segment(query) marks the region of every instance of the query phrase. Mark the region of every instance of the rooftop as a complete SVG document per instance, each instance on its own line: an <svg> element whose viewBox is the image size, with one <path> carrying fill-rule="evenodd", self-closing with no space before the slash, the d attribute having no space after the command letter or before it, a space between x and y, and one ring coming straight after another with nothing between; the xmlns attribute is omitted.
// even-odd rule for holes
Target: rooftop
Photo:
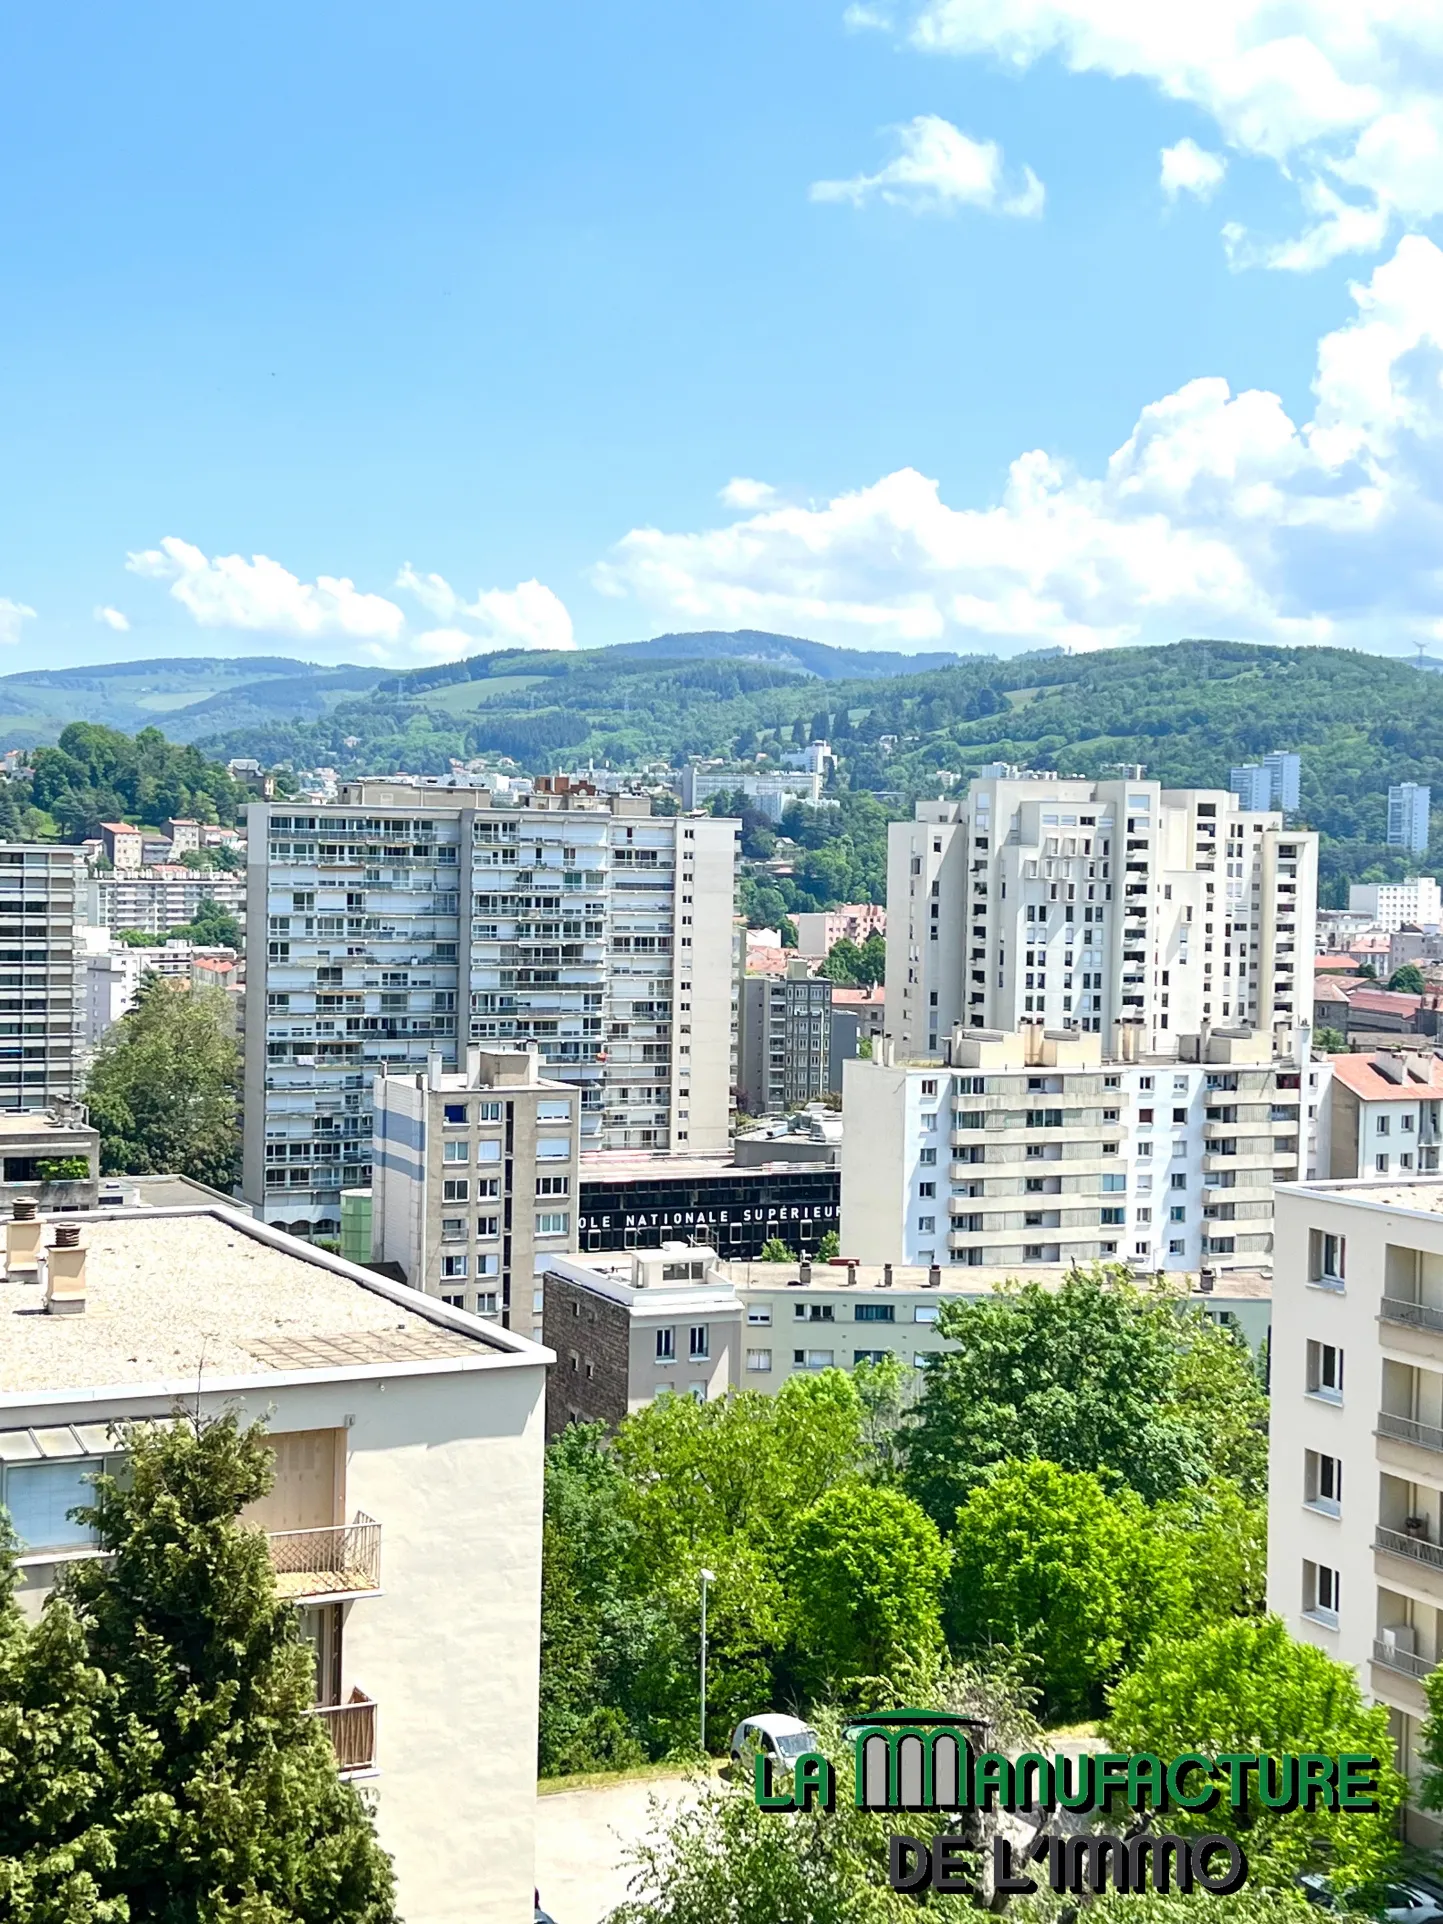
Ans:
<svg viewBox="0 0 1443 1924"><path fill-rule="evenodd" d="M850 1284L846 1263L812 1263L809 1283L802 1284L797 1263L769 1263L729 1260L722 1265L737 1289L771 1288L816 1291L893 1289L911 1292L930 1289L943 1296L977 1297L1013 1284L1039 1283L1058 1288L1072 1271L1073 1264L1030 1264L1010 1267L940 1266L940 1283L931 1286L927 1267L892 1264L890 1284L886 1281L886 1265L855 1264L856 1282ZM1194 1298L1205 1294L1221 1299L1268 1299L1273 1291L1270 1271L1249 1269L1214 1270L1210 1292L1200 1292L1198 1273L1176 1273L1171 1280L1185 1285Z"/></svg>
<svg viewBox="0 0 1443 1924"><path fill-rule="evenodd" d="M536 1346L222 1207L168 1213L66 1214L65 1223L79 1226L86 1255L86 1307L82 1314L56 1317L44 1313L42 1286L33 1282L0 1282L0 1400L34 1393L142 1386L148 1391L194 1389L206 1379L265 1379L269 1374L356 1369L365 1374L392 1373L407 1365L543 1359Z"/></svg>
<svg viewBox="0 0 1443 1924"><path fill-rule="evenodd" d="M1391 1052L1386 1058L1342 1053L1332 1056L1334 1078L1362 1099L1375 1102L1410 1102L1425 1097L1443 1095L1443 1061L1433 1054L1420 1052Z"/></svg>
<svg viewBox="0 0 1443 1924"><path fill-rule="evenodd" d="M1371 1207L1426 1215L1443 1214L1443 1176L1429 1175L1412 1180L1384 1181L1368 1178L1353 1178L1330 1181L1320 1180L1278 1186L1278 1192L1314 1196Z"/></svg>
<svg viewBox="0 0 1443 1924"><path fill-rule="evenodd" d="M789 1160L740 1166L726 1156L681 1157L670 1153L622 1150L583 1152L580 1157L580 1179L584 1182L604 1183L664 1180L678 1184L724 1178L753 1178L770 1173L793 1175L807 1172L807 1166Z"/></svg>

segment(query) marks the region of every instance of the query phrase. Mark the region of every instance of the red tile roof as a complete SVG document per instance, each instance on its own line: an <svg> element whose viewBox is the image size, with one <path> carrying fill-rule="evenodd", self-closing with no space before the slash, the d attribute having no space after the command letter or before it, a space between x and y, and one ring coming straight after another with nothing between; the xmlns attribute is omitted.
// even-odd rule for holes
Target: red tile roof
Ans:
<svg viewBox="0 0 1443 1924"><path fill-rule="evenodd" d="M1422 997L1415 994L1369 989L1359 989L1352 992L1348 998L1351 1008L1366 1013L1413 1016L1422 1004Z"/></svg>
<svg viewBox="0 0 1443 1924"><path fill-rule="evenodd" d="M1443 1095L1443 1061L1431 1054L1418 1053L1407 1056L1403 1082L1395 1082L1375 1067L1375 1058L1363 1055L1336 1054L1331 1057L1334 1077L1365 1101L1414 1101L1430 1095ZM1413 1071L1422 1074L1427 1080L1415 1080Z"/></svg>

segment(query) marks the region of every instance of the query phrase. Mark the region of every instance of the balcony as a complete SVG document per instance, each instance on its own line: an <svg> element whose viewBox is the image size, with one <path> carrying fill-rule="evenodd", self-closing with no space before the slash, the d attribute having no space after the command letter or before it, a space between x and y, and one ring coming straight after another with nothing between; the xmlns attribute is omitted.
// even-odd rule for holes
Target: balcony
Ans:
<svg viewBox="0 0 1443 1924"><path fill-rule="evenodd" d="M381 1525L359 1511L351 1524L268 1534L270 1558L279 1594L288 1601L311 1604L379 1593Z"/></svg>
<svg viewBox="0 0 1443 1924"><path fill-rule="evenodd" d="M1443 1428L1386 1412L1379 1412L1375 1433L1380 1437L1389 1438L1443 1454Z"/></svg>
<svg viewBox="0 0 1443 1924"><path fill-rule="evenodd" d="M1429 1307L1420 1303L1385 1297L1380 1304L1379 1320L1419 1328L1443 1332L1443 1310Z"/></svg>
<svg viewBox="0 0 1443 1924"><path fill-rule="evenodd" d="M1435 1662L1376 1638L1373 1645L1373 1661L1384 1668L1421 1681L1438 1668Z"/></svg>
<svg viewBox="0 0 1443 1924"><path fill-rule="evenodd" d="M340 1705L315 1707L310 1713L321 1721L335 1751L339 1774L344 1778L372 1773L376 1768L376 1740L377 1704L357 1688L353 1688L349 1702Z"/></svg>
<svg viewBox="0 0 1443 1924"><path fill-rule="evenodd" d="M1375 1531L1374 1549L1443 1571L1443 1548L1423 1537L1397 1531L1378 1525Z"/></svg>

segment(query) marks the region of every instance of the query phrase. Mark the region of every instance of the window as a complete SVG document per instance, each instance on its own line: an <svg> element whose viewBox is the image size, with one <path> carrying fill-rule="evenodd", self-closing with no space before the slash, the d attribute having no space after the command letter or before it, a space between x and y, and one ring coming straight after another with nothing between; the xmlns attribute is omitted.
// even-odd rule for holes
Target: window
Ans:
<svg viewBox="0 0 1443 1924"><path fill-rule="evenodd" d="M937 1151L935 1147L928 1147L921 1150L919 1154L919 1163L923 1166L935 1166L937 1162Z"/></svg>
<svg viewBox="0 0 1443 1924"><path fill-rule="evenodd" d="M495 1275L499 1274L500 1260L497 1253L483 1253L477 1255L475 1261L475 1272L478 1277Z"/></svg>
<svg viewBox="0 0 1443 1924"><path fill-rule="evenodd" d="M483 1316L495 1316L498 1312L498 1301L497 1292L478 1292L476 1299L476 1314Z"/></svg>
<svg viewBox="0 0 1443 1924"><path fill-rule="evenodd" d="M1345 1260L1346 1238L1314 1229L1309 1231L1309 1273L1312 1281L1340 1285L1345 1280Z"/></svg>
<svg viewBox="0 0 1443 1924"><path fill-rule="evenodd" d="M467 1231L466 1218L459 1217L443 1217L441 1221L441 1237L443 1241L465 1241Z"/></svg>
<svg viewBox="0 0 1443 1924"><path fill-rule="evenodd" d="M833 1367L835 1353L831 1350L799 1350L794 1350L794 1366L809 1369L825 1369Z"/></svg>
<svg viewBox="0 0 1443 1924"><path fill-rule="evenodd" d="M955 1129L966 1130L980 1129L985 1127L985 1113L980 1110L953 1110L952 1115L952 1125Z"/></svg>
<svg viewBox="0 0 1443 1924"><path fill-rule="evenodd" d="M94 1501L92 1479L104 1469L114 1474L122 1465L119 1459L97 1456L7 1465L4 1476L4 1500L22 1552L83 1547L95 1541L90 1528L68 1517L67 1511Z"/></svg>
<svg viewBox="0 0 1443 1924"><path fill-rule="evenodd" d="M502 1145L498 1139L479 1139L476 1146L477 1150L476 1158L477 1163L482 1165L500 1162Z"/></svg>
<svg viewBox="0 0 1443 1924"><path fill-rule="evenodd" d="M1374 1126L1375 1132L1381 1136L1386 1136L1393 1125L1391 1116L1380 1116Z"/></svg>
<svg viewBox="0 0 1443 1924"><path fill-rule="evenodd" d="M772 1319L771 1307L767 1305L754 1305L749 1307L747 1318L748 1324L752 1326L770 1326Z"/></svg>
<svg viewBox="0 0 1443 1924"><path fill-rule="evenodd" d="M675 1360L675 1327L661 1327L655 1331L655 1360L660 1363L669 1362Z"/></svg>
<svg viewBox="0 0 1443 1924"><path fill-rule="evenodd" d="M465 1125L468 1121L468 1109L466 1104L448 1104L443 1107L444 1123L448 1125Z"/></svg>
<svg viewBox="0 0 1443 1924"><path fill-rule="evenodd" d="M1389 1158L1387 1154L1377 1154L1375 1158L1375 1172L1379 1174L1389 1174Z"/></svg>
<svg viewBox="0 0 1443 1924"><path fill-rule="evenodd" d="M690 1326L689 1335L689 1361L709 1360L709 1325Z"/></svg>
<svg viewBox="0 0 1443 1924"><path fill-rule="evenodd" d="M446 1140L443 1145L443 1161L448 1164L465 1164L469 1159L469 1144L464 1140Z"/></svg>
<svg viewBox="0 0 1443 1924"><path fill-rule="evenodd" d="M1122 1226L1125 1222L1125 1208L1118 1206L1104 1206L1100 1212L1100 1220L1102 1224L1110 1226Z"/></svg>
<svg viewBox="0 0 1443 1924"><path fill-rule="evenodd" d="M857 1302L854 1307L854 1320L858 1322L868 1322L891 1323L895 1322L895 1306L891 1303L869 1303Z"/></svg>
<svg viewBox="0 0 1443 1924"><path fill-rule="evenodd" d="M1168 1245L1169 1254L1174 1255L1181 1255L1185 1253L1185 1243L1181 1240L1171 1240Z"/></svg>
<svg viewBox="0 0 1443 1924"><path fill-rule="evenodd" d="M882 1364L892 1352L884 1349L856 1349L853 1353L854 1366L860 1364Z"/></svg>
<svg viewBox="0 0 1443 1924"><path fill-rule="evenodd" d="M469 1198L469 1181L464 1178L451 1178L443 1181L443 1202L466 1202Z"/></svg>
<svg viewBox="0 0 1443 1924"><path fill-rule="evenodd" d="M1173 1223L1184 1223L1186 1219L1186 1206L1172 1206L1169 1210L1169 1221Z"/></svg>
<svg viewBox="0 0 1443 1924"><path fill-rule="evenodd" d="M479 1238L485 1239L494 1238L499 1234L500 1224L500 1218L495 1215L483 1215L476 1218L476 1233Z"/></svg>
<svg viewBox="0 0 1443 1924"><path fill-rule="evenodd" d="M939 1313L939 1306L934 1303L914 1306L913 1317L914 1324L934 1324L938 1321Z"/></svg>
<svg viewBox="0 0 1443 1924"><path fill-rule="evenodd" d="M1138 1115L1138 1119L1141 1124L1151 1124L1154 1119L1154 1110L1149 1107L1139 1108Z"/></svg>
<svg viewBox="0 0 1443 1924"><path fill-rule="evenodd" d="M919 1182L918 1189L918 1200L935 1199L937 1191L936 1181Z"/></svg>
<svg viewBox="0 0 1443 1924"><path fill-rule="evenodd" d="M811 1304L798 1303L794 1307L794 1319L815 1322L829 1322L834 1320L834 1305L815 1303Z"/></svg>
<svg viewBox="0 0 1443 1924"><path fill-rule="evenodd" d="M933 1079L924 1079L921 1084L921 1093L924 1097L937 1095L937 1081Z"/></svg>
<svg viewBox="0 0 1443 1924"><path fill-rule="evenodd" d="M549 1197L566 1197L569 1193L569 1176L542 1176L537 1179L536 1194L538 1198Z"/></svg>
<svg viewBox="0 0 1443 1924"><path fill-rule="evenodd" d="M760 1373L770 1373L772 1366L772 1353L770 1349L747 1349L746 1354L746 1366L749 1371Z"/></svg>
<svg viewBox="0 0 1443 1924"><path fill-rule="evenodd" d="M1306 1385L1309 1393L1340 1403L1343 1393L1344 1357L1342 1348L1310 1339L1307 1344L1306 1363Z"/></svg>
<svg viewBox="0 0 1443 1924"><path fill-rule="evenodd" d="M1026 1127L1031 1128L1061 1128L1063 1118L1061 1108L1054 1109L1031 1110L1026 1112Z"/></svg>
<svg viewBox="0 0 1443 1924"><path fill-rule="evenodd" d="M917 1234L929 1235L935 1233L936 1219L934 1215L922 1215L917 1218Z"/></svg>
<svg viewBox="0 0 1443 1924"><path fill-rule="evenodd" d="M443 1255L441 1272L444 1279L464 1279L468 1273L468 1257L463 1254Z"/></svg>
<svg viewBox="0 0 1443 1924"><path fill-rule="evenodd" d="M1305 1560L1304 1565L1303 1606L1304 1614L1336 1628L1340 1607L1340 1573L1328 1565Z"/></svg>
<svg viewBox="0 0 1443 1924"><path fill-rule="evenodd" d="M443 1294L440 1299L444 1305L464 1310L464 1294Z"/></svg>
<svg viewBox="0 0 1443 1924"><path fill-rule="evenodd" d="M1125 1191L1127 1179L1125 1173L1119 1172L1107 1172L1101 1178L1101 1188L1104 1193L1115 1193Z"/></svg>
<svg viewBox="0 0 1443 1924"><path fill-rule="evenodd" d="M537 1104L536 1114L538 1122L558 1123L568 1123L571 1118L571 1107L569 1101L542 1101Z"/></svg>
<svg viewBox="0 0 1443 1924"><path fill-rule="evenodd" d="M1331 1455L1311 1450L1305 1450L1304 1500L1309 1506L1331 1515L1339 1515L1341 1510L1341 1460Z"/></svg>
<svg viewBox="0 0 1443 1924"><path fill-rule="evenodd" d="M478 1107L478 1119L484 1123L496 1123L502 1121L503 1107L501 1101L482 1101Z"/></svg>
<svg viewBox="0 0 1443 1924"><path fill-rule="evenodd" d="M1187 1119L1187 1109L1175 1107L1172 1112L1172 1119L1173 1123L1178 1124L1186 1123Z"/></svg>
<svg viewBox="0 0 1443 1924"><path fill-rule="evenodd" d="M571 1153L571 1139L567 1137L544 1137L538 1139L536 1152L538 1160L569 1160Z"/></svg>
<svg viewBox="0 0 1443 1924"><path fill-rule="evenodd" d="M1185 1190L1187 1186L1187 1174L1183 1171L1171 1173L1170 1182L1170 1187L1175 1190Z"/></svg>
<svg viewBox="0 0 1443 1924"><path fill-rule="evenodd" d="M549 1211L537 1213L535 1221L535 1235L540 1236L564 1235L569 1233L569 1211Z"/></svg>

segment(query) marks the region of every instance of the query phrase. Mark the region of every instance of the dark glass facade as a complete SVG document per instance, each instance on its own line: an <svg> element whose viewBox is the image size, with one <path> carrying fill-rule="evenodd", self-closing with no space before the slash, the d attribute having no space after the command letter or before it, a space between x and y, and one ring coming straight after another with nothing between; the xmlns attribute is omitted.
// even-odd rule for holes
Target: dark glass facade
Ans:
<svg viewBox="0 0 1443 1924"><path fill-rule="evenodd" d="M580 1182L579 1245L581 1253L655 1247L669 1241L708 1243L724 1257L755 1259L770 1236L777 1236L799 1253L812 1253L824 1235L839 1228L840 1172L834 1168L791 1166L783 1169L735 1168L708 1174L647 1172L634 1177L589 1180L584 1171Z"/></svg>

